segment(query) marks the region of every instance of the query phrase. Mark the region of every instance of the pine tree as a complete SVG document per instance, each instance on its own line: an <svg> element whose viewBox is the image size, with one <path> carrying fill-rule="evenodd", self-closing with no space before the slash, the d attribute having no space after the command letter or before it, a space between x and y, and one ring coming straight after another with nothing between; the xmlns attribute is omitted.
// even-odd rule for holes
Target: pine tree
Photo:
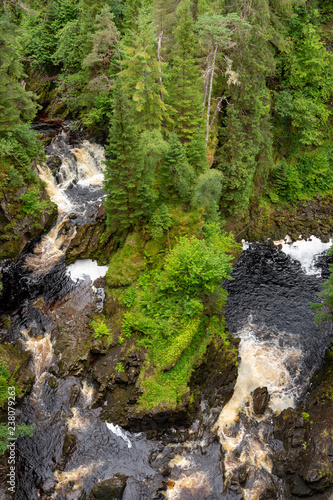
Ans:
<svg viewBox="0 0 333 500"><path fill-rule="evenodd" d="M92 77L89 84L90 88L103 86L109 91L113 81L111 78L110 71L111 65L113 70L112 73L118 72L121 68L121 61L119 61L119 39L120 35L114 22L114 17L107 4L101 11L101 13L96 15L95 22L95 33L91 35L92 46L92 50L82 62L82 68L90 68L92 73Z"/></svg>
<svg viewBox="0 0 333 500"><path fill-rule="evenodd" d="M135 118L140 131L155 128L159 129L166 116L167 107L163 100L163 96L166 92L161 79L164 63L158 62L157 57L157 44L155 34L155 29L152 19L151 11L145 7L139 10L137 30L134 32L129 44L124 49L125 56L123 64L124 65L123 78L126 90L133 101L135 105Z"/></svg>
<svg viewBox="0 0 333 500"><path fill-rule="evenodd" d="M18 80L23 77L23 67L20 61L20 49L18 29L12 24L6 22L0 22L0 50L1 54L0 65L0 131L8 131L20 125L24 121L29 121L35 116L36 110L36 106L32 99L33 95L32 92L27 92L24 87Z"/></svg>
<svg viewBox="0 0 333 500"><path fill-rule="evenodd" d="M205 171L209 166L208 157L208 153L205 141L204 131L201 129L197 129L193 134L190 142L186 146L186 153L189 163L194 169L196 173L201 173Z"/></svg>
<svg viewBox="0 0 333 500"><path fill-rule="evenodd" d="M227 0L226 6L232 14L236 8L238 15L252 25L251 29L245 32L245 36L237 37L234 44L225 51L226 57L230 59L237 73L237 82L226 82L226 76L219 80L221 87L221 93L228 93L228 100L226 104L223 125L220 130L220 147L217 154L217 162L218 168L223 174L221 205L224 212L233 215L244 212L248 207L251 195L255 186L257 199L265 188L267 176L272 166L272 138L270 110L270 93L266 85L266 79L274 73L274 53L270 42L274 34L270 21L270 6L268 0L253 0L251 8L242 0Z"/></svg>
<svg viewBox="0 0 333 500"><path fill-rule="evenodd" d="M159 172L160 179L159 182L159 189L163 198L166 200L181 201L185 203L189 201L191 194L193 181L195 176L193 168L189 164L186 157L186 150L177 137L176 133L172 132L170 135L168 143L169 147L168 151L165 156Z"/></svg>
<svg viewBox="0 0 333 500"><path fill-rule="evenodd" d="M168 103L172 106L170 114L174 121L174 129L183 144L190 141L194 133L202 123L201 112L202 114L202 91L203 83L200 77L199 69L196 63L195 53L198 46L198 39L194 32L194 23L190 7L191 5L190 0L183 0L177 11L177 23L174 31L175 43L170 62L171 66L168 89Z"/></svg>
<svg viewBox="0 0 333 500"><path fill-rule="evenodd" d="M149 214L151 204L154 198L149 177L144 170L143 156L140 147L138 131L133 119L133 108L124 91L121 79L118 79L115 91L115 103L109 137L109 143L106 153L109 158L106 165L104 188L107 194L106 199L104 203L107 211L107 226L110 231L120 233L139 223Z"/></svg>

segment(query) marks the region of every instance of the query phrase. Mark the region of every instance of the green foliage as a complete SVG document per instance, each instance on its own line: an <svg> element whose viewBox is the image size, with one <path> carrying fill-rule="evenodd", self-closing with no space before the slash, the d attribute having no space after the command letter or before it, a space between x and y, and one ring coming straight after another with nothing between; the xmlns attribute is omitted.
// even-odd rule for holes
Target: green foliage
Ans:
<svg viewBox="0 0 333 500"><path fill-rule="evenodd" d="M93 336L97 339L101 339L105 336L110 336L110 331L107 325L106 324L104 319L100 319L98 320L94 320L91 322L91 326L93 330Z"/></svg>
<svg viewBox="0 0 333 500"><path fill-rule="evenodd" d="M157 49L155 30L150 9L144 7L139 10L137 21L137 27L136 31L131 32L131 38L128 43L123 49L125 57L123 62L124 70L122 73L125 87L134 104L134 112L135 120L139 130L149 130L153 128L160 129L163 121L167 116L167 107L162 97L166 92L162 80L162 76L164 63L157 61L156 55Z"/></svg>
<svg viewBox="0 0 333 500"><path fill-rule="evenodd" d="M172 218L168 211L168 207L166 204L162 204L156 209L151 218L149 224L150 228L150 232L153 239L160 240L162 239L166 231L168 231L172 226Z"/></svg>
<svg viewBox="0 0 333 500"><path fill-rule="evenodd" d="M2 456L8 448L8 445L14 442L12 438L16 439L22 437L29 436L33 436L35 428L35 424L28 425L24 424L20 424L15 426L15 432L14 436L9 436L8 432L8 428L7 424L0 424L0 456Z"/></svg>
<svg viewBox="0 0 333 500"><path fill-rule="evenodd" d="M308 421L309 419L309 413L305 412L302 412L302 416L304 419Z"/></svg>
<svg viewBox="0 0 333 500"><path fill-rule="evenodd" d="M205 335L206 330L203 326L207 320L202 318L215 301L214 293L221 298L219 315L226 299L226 294L221 287L222 280L229 277L231 256L226 254L234 249L235 243L232 237L221 233L217 225L208 225L205 231L205 238L201 240L183 236L163 261L163 266L161 270L146 271L136 283L135 293L136 297L131 306L130 310L124 313L122 325L122 333L124 337L129 338L134 334L140 338L139 344L147 348L152 365L160 370L171 370L200 333L200 338Z"/></svg>
<svg viewBox="0 0 333 500"><path fill-rule="evenodd" d="M189 238L183 237L166 258L164 267L165 273L161 279L160 288L165 291L185 293L193 297L201 296L213 293L216 287L223 279L228 278L231 270L230 257L220 252L219 247L209 241L199 240L195 238Z"/></svg>
<svg viewBox="0 0 333 500"><path fill-rule="evenodd" d="M122 303L125 307L129 308L132 307L136 299L137 295L137 293L134 288L130 287L129 287L124 294L122 299Z"/></svg>
<svg viewBox="0 0 333 500"><path fill-rule="evenodd" d="M219 208L218 206L222 190L222 181L223 175L217 169L210 169L199 176L195 185L193 192L191 204L195 209L199 206L204 206L206 213L206 220L213 222L214 220L218 220L218 212Z"/></svg>
<svg viewBox="0 0 333 500"><path fill-rule="evenodd" d="M165 154L163 162L159 170L160 179L159 184L160 191L164 199L178 200L187 203L190 198L192 188L192 184L195 176L193 168L190 166L186 157L186 151L184 147L178 139L176 133L170 133L169 143L169 148L166 154Z"/></svg>
<svg viewBox="0 0 333 500"><path fill-rule="evenodd" d="M327 51L316 22L316 18L319 14L314 8L300 7L297 12L297 16L292 17L289 23L290 35L289 42L286 49L281 56L282 64L281 68L284 73L284 81L282 87L282 102L277 102L277 111L281 117L289 117L295 134L299 134L300 144L311 145L320 145L326 132L325 127L330 115L327 103L332 94L333 80L333 55ZM283 89L288 86L288 90ZM288 106L283 106L284 102Z"/></svg>
<svg viewBox="0 0 333 500"><path fill-rule="evenodd" d="M319 303L312 303L311 305L312 309L316 312L315 320L317 323L328 320L333 322L333 266L331 263L330 268L330 275L328 279L322 284L322 291L318 295L318 297L323 300ZM333 247L331 247L328 253L329 255L333 255Z"/></svg>
<svg viewBox="0 0 333 500"><path fill-rule="evenodd" d="M126 371L125 368L124 364L122 362L118 362L115 369L116 371L116 372L120 373L124 373Z"/></svg>
<svg viewBox="0 0 333 500"><path fill-rule="evenodd" d="M23 122L31 120L35 116L37 109L36 105L33 100L33 93L25 90L19 80L24 77L23 66L21 62L22 46L21 32L16 26L9 24L5 21L0 21L0 51L1 55L0 62L0 133L7 133L11 130L20 126Z"/></svg>
<svg viewBox="0 0 333 500"><path fill-rule="evenodd" d="M46 207L47 207L48 203L46 200L40 202L40 193L39 188L36 187L29 189L26 193L21 195L20 199L23 203L22 208L21 208L24 213L28 215L32 215L38 213L36 214L43 212Z"/></svg>
<svg viewBox="0 0 333 500"><path fill-rule="evenodd" d="M0 364L0 407L4 405L6 402L8 398L8 382L10 377L10 373L6 365L2 364Z"/></svg>
<svg viewBox="0 0 333 500"><path fill-rule="evenodd" d="M115 94L115 105L109 137L109 144L106 151L109 158L106 164L104 188L107 194L104 204L107 210L107 227L111 231L120 233L138 224L148 216L151 209L151 204L155 197L152 187L153 177L149 169L150 164L144 161L143 154L140 148L139 138L137 128L133 120L133 107L124 92L120 78L118 79Z"/></svg>
<svg viewBox="0 0 333 500"><path fill-rule="evenodd" d="M178 136L182 143L189 142L194 134L202 123L202 91L203 83L200 77L199 68L196 61L198 38L194 31L194 23L191 11L191 2L188 0L183 0L180 4L177 10L175 28L173 34L175 38L175 43L172 50L170 61L171 69L169 73L167 86L168 94L167 101L170 106L170 116L172 117L174 130Z"/></svg>

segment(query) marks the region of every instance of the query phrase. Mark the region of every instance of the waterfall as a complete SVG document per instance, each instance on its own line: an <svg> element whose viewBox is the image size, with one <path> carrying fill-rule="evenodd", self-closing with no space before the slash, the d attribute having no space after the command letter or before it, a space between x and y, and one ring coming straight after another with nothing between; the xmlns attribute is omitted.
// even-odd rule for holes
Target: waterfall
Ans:
<svg viewBox="0 0 333 500"><path fill-rule="evenodd" d="M50 197L58 206L58 218L55 226L22 256L11 279L11 304L15 311L13 322L16 331L21 331L23 346L32 353L31 367L37 378L31 393L24 401L21 414L26 423L37 423L34 436L23 439L18 443L19 473L17 500L46 498L75 500L88 497L94 484L108 479L117 472L129 477L124 496L128 500L164 498L175 500L256 500L273 489L278 500L285 500L283 479L275 477L272 459L273 447L283 447L272 437L272 418L284 409L296 406L304 396L313 373L320 365L332 333L314 325L309 302L317 300L316 296L320 289L321 269L315 255L327 250L329 245L313 237L310 242L298 241L292 245L287 239L275 243L282 246L244 244L244 251L233 272L234 280L226 284L229 295L226 307L226 324L232 334L240 339L238 375L232 398L223 408L218 400L211 407L203 400L198 417L189 430L176 428L156 435L155 439L147 440L145 433L136 434L111 423L105 423L100 419L101 408L94 407L99 395L92 379L83 380L73 375L63 378L58 375L63 347L80 345L83 317L88 323L97 310L95 289L90 285L98 278L105 275L107 268L87 259L68 266L64 262L64 255L79 226L89 220L103 199L102 185L104 154L102 147L85 141L74 145L68 145L68 134L63 131L48 148L47 153L60 158L59 166L51 170L46 163L38 166L40 178L45 182ZM253 394L259 388L267 388L269 400L259 413L254 409ZM57 329L64 325L68 326L60 347L56 348ZM65 437L73 444L66 448ZM36 297L41 300L38 304L31 299ZM8 274L4 273L4 282L8 281ZM80 373L75 366L71 373Z"/></svg>
<svg viewBox="0 0 333 500"><path fill-rule="evenodd" d="M86 140L82 144L80 148L73 148L68 150L60 140L66 141L66 134L63 132L55 143L50 152L56 152L61 161L60 167L52 173L45 163L38 166L39 176L46 184L46 189L50 198L58 207L58 216L56 224L46 236L34 247L33 252L26 257L25 262L26 268L36 276L45 274L64 256L66 251L77 231L77 219L84 217L87 212L86 202L94 204L102 199L103 195L101 188L102 184L105 158L103 148ZM86 191L86 197L91 198L82 203L80 189Z"/></svg>

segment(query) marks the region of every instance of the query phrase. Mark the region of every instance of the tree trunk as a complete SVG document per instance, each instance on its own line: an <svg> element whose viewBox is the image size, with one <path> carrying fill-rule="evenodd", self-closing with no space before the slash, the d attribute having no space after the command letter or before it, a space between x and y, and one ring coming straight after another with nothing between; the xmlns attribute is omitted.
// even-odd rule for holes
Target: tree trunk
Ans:
<svg viewBox="0 0 333 500"><path fill-rule="evenodd" d="M7 10L6 8L6 4L5 0L3 0L4 8L8 24L9 22L10 24L10 22Z"/></svg>
<svg viewBox="0 0 333 500"><path fill-rule="evenodd" d="M204 95L203 100L202 115L203 117L204 113L206 103L208 88L209 78L211 66L211 64L213 53L213 47L210 53L207 66L205 84Z"/></svg>
<svg viewBox="0 0 333 500"><path fill-rule="evenodd" d="M158 41L157 55L157 59L160 64L161 61L161 54L160 56L161 51L161 47L162 41L163 31L162 31L159 36ZM164 98L162 90L162 84L163 86L162 77L162 72L160 67L159 70L159 75L160 73L159 79L160 91L160 95L162 102L164 102Z"/></svg>
<svg viewBox="0 0 333 500"><path fill-rule="evenodd" d="M206 146L207 148L209 133L209 120L211 104L212 89L214 76L215 67L215 63L218 46L216 45L214 52L212 65L211 70L210 81L209 92L207 109L206 128Z"/></svg>

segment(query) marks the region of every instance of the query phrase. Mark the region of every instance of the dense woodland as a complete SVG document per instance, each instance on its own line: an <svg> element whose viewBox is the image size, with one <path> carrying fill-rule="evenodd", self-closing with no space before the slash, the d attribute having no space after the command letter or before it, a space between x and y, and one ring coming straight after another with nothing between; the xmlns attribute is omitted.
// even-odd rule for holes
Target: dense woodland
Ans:
<svg viewBox="0 0 333 500"><path fill-rule="evenodd" d="M204 0L163 1L116 0L88 2L84 0L23 1L3 1L1 8L0 35L1 39L0 146L2 183L15 187L23 181L31 181L30 162L40 152L40 146L29 125L41 108L46 115L73 119L73 126L102 131L107 140L108 167L106 183L110 228L121 231L139 222L146 223L163 207L177 200L189 209L204 206L208 220L243 215L250 205L296 201L330 189L333 181L332 128L331 112L333 77L331 28L333 9L329 1L276 0L223 0L212 2ZM32 187L25 202L26 211L38 198Z"/></svg>
<svg viewBox="0 0 333 500"><path fill-rule="evenodd" d="M19 199L22 213L35 214L46 208L39 195L42 184L30 168L32 160L43 157L42 141L30 126L34 119L56 118L69 119L73 130L83 129L105 143L107 157L104 188L106 192L107 230L103 237L113 234L121 246L109 261L108 293L123 306L121 342L139 332L139 344L150 350L146 373L152 365L158 373L142 397L142 405L148 407L167 398L176 404L184 391L197 355L203 354L211 336L219 332L224 339L222 308L226 297L220 282L230 274L232 256L238 251L233 236L220 231L225 221L239 220L251 211L298 202L331 191L333 184L333 129L332 125L333 87L333 6L331 0L48 0L4 0L0 7L0 195L26 184L28 189ZM108 335L107 318L98 318L93 325L97 336Z"/></svg>

